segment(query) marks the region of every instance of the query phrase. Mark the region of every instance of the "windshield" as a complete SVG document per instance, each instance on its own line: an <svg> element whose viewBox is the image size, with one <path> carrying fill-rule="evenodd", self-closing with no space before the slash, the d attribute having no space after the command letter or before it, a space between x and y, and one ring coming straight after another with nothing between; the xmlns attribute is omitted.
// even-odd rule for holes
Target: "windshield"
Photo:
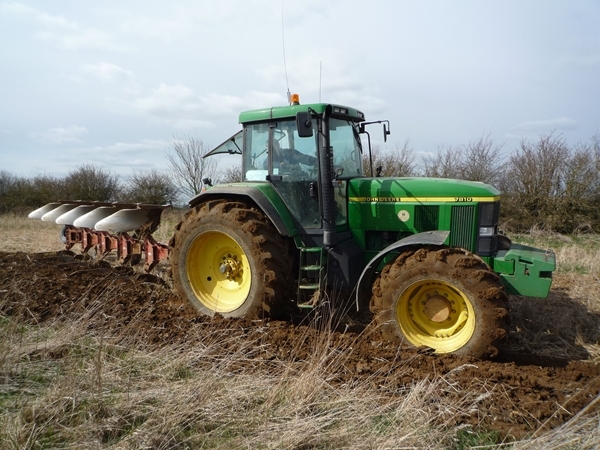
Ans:
<svg viewBox="0 0 600 450"><path fill-rule="evenodd" d="M362 148L355 123L345 120L332 118L330 121L330 144L332 148L334 164L334 170L338 172L342 169L342 174L337 177L340 178L363 176L362 161Z"/></svg>

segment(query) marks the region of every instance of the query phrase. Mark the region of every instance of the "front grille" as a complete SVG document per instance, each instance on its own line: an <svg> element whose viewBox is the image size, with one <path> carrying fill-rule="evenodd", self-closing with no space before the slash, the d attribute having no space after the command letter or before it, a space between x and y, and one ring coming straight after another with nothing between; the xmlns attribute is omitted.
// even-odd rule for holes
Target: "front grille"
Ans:
<svg viewBox="0 0 600 450"><path fill-rule="evenodd" d="M434 206L416 205L415 210L414 226L417 232L433 231L438 229L439 213L439 206Z"/></svg>
<svg viewBox="0 0 600 450"><path fill-rule="evenodd" d="M450 245L454 247L460 247L472 251L474 232L473 228L475 223L474 216L475 206L453 206L451 213L450 236Z"/></svg>

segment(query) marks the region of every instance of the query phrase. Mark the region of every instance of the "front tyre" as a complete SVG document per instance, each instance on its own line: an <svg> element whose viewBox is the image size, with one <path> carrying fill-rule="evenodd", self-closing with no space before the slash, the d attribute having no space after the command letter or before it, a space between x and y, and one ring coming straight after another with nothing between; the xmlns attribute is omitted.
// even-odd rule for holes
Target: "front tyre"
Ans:
<svg viewBox="0 0 600 450"><path fill-rule="evenodd" d="M410 345L431 347L437 353L452 353L482 358L495 356L498 351L496 345L506 336L508 305L508 298L499 277L477 256L459 248L433 249L422 249L403 253L385 267L374 284L370 307L382 339L398 342L404 341Z"/></svg>
<svg viewBox="0 0 600 450"><path fill-rule="evenodd" d="M198 206L187 214L184 220L178 226L171 243L173 248L171 257L174 286L179 295L188 300L200 313L211 316L217 313L225 317L244 317L252 319L279 315L284 307L289 292L291 267L287 240L281 236L262 212L255 208L239 202L213 201Z"/></svg>

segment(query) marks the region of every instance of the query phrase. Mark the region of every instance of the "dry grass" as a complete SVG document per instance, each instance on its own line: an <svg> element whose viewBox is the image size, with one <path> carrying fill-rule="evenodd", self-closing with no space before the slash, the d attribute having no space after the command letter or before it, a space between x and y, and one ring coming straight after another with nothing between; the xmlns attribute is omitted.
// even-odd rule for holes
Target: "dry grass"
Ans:
<svg viewBox="0 0 600 450"><path fill-rule="evenodd" d="M440 397L439 392L446 384L446 380L424 381L410 386L404 395L394 401L368 384L333 386L326 380L331 370L344 363L344 356L330 350L327 332L314 346L313 357L306 361L288 362L256 360L254 366L240 364L241 360L253 359L257 344L254 339L240 340L225 353L221 348L221 341L229 338L224 330L189 337L200 342L192 348L163 348L152 351L136 350L135 342L126 347L110 344L113 339L86 335L86 317L68 327L52 324L41 328L22 325L5 318L0 327L0 376L2 392L0 399L0 440L5 448L261 448L284 449L321 448L449 448L457 430L441 426L456 414L477 407L476 394L471 394L458 404Z"/></svg>
<svg viewBox="0 0 600 450"><path fill-rule="evenodd" d="M557 358L574 358L587 359L595 363L600 362L600 235L567 236L533 230L531 234L512 237L514 241L541 248L548 248L556 253L557 269L554 275L552 291L547 299L511 296L512 331L507 344L520 348L529 348L537 354ZM539 321L538 317L544 317L545 321Z"/></svg>
<svg viewBox="0 0 600 450"><path fill-rule="evenodd" d="M64 249L64 245L60 242L59 235L60 227L54 223L43 222L39 220L30 220L18 215L10 214L0 215L0 242L2 242L2 250L12 252L20 251L25 252L38 252L55 251Z"/></svg>
<svg viewBox="0 0 600 450"><path fill-rule="evenodd" d="M225 354L219 346L228 336L200 329L189 339L200 343L192 348L184 347L144 350L144 343L129 339L127 347L112 343L124 341L118 336L91 336L86 330L86 316L66 326L57 323L40 326L25 325L10 317L0 317L0 449L72 448L101 449L177 449L182 448L275 449L416 448L429 449L591 449L600 448L600 430L597 417L583 412L555 430L515 443L497 444L497 437L451 426L453 417L478 407L478 400L487 393L483 383L480 391L466 393L458 403L439 394L451 384L451 378L421 381L393 399L367 384L333 386L328 379L330 373L344 364L345 355L331 351L326 331L314 347L310 360L294 362L266 361L255 358L256 341L240 340ZM549 300L513 299L513 309L518 317L516 337L547 349L548 354L560 355L584 349L592 360L600 357L599 333L576 331L597 329L600 288L597 251L598 237L574 238L535 236L535 246L555 248L560 263L555 290ZM49 251L61 249L56 225L10 216L0 216L0 238L7 251ZM536 328L535 316L551 314L557 317L554 333ZM161 232L167 236L179 213L175 213ZM238 364L242 360L253 360L254 366ZM532 243L529 235L520 240Z"/></svg>
<svg viewBox="0 0 600 450"><path fill-rule="evenodd" d="M442 394L453 386L453 373L437 379L415 383L393 398L367 383L334 386L328 382L329 374L344 364L345 356L329 348L327 332L315 343L311 359L294 362L272 361L255 358L257 343L254 338L239 340L224 353L220 343L228 338L225 330L199 330L189 340L200 342L192 347L166 347L146 352L142 341L125 346L112 344L121 337L90 336L86 328L87 316L67 327L56 323L41 327L22 324L7 318L0 319L0 445L3 449L71 448L102 449L185 449L208 448L246 449L450 449L482 448L491 449L594 449L600 442L597 419L583 413L552 432L511 444L497 444L497 435L473 432L470 428L453 427L454 418L468 411L477 410L479 401L487 395L490 386L482 381L480 389L467 392L457 401L456 396L447 397ZM243 360L254 360L254 366L239 364ZM100 297L90 314L104 302Z"/></svg>

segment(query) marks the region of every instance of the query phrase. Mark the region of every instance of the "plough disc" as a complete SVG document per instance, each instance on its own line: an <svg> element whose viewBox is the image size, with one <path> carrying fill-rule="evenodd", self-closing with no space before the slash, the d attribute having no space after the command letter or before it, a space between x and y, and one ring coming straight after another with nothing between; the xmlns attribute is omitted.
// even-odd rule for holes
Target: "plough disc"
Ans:
<svg viewBox="0 0 600 450"><path fill-rule="evenodd" d="M83 253L89 252L93 247L102 258L112 251L116 251L119 262L123 264L136 264L145 259L144 269L149 272L162 260L167 259L169 252L168 245L157 242L151 235L158 227L163 209L171 208L171 205L157 205L134 203L117 203L74 201L61 201L47 204L29 214L28 218L54 222L63 226L60 235L68 250L78 243Z"/></svg>

